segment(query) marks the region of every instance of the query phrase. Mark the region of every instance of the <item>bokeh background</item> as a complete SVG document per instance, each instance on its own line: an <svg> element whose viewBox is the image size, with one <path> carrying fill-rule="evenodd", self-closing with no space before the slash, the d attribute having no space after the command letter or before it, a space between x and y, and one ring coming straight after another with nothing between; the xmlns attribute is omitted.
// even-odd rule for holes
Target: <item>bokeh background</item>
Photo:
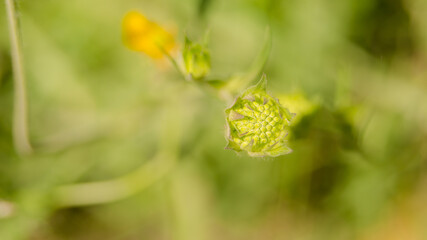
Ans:
<svg viewBox="0 0 427 240"><path fill-rule="evenodd" d="M408 240L427 239L427 37L427 0L233 0L69 0L18 0L18 5L28 92L30 138L37 151L28 156L18 156L12 144L13 85L5 4L0 5L0 240L22 239L153 239L206 240L269 239L273 240L314 239ZM273 37L271 54L264 70L269 79L269 92L298 114L290 139L293 153L272 159L252 158L224 149L224 110L227 104L182 79L169 62L154 60L144 54L131 51L123 45L121 31L122 17L130 10L137 10L175 34L181 48L185 34L198 40L209 28L213 78L223 78L248 71L264 40L266 26L270 26Z"/></svg>

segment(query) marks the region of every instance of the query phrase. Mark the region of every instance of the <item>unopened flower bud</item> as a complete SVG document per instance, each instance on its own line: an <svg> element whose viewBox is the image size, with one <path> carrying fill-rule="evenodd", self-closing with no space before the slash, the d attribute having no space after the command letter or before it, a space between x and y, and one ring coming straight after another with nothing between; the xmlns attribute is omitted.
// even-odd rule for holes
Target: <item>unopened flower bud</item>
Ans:
<svg viewBox="0 0 427 240"><path fill-rule="evenodd" d="M238 97L230 108L226 109L227 133L228 144L226 148L238 151L246 151L250 156L257 157L263 157L267 156L274 157L292 152L292 150L287 146L285 138L288 133L288 127L293 116L286 108L282 107L278 100L272 97L266 93L266 76L264 75L258 84L246 90L242 95Z"/></svg>
<svg viewBox="0 0 427 240"><path fill-rule="evenodd" d="M206 76L210 71L211 66L210 59L210 55L208 49L203 45L196 43L194 43L187 38L186 38L185 42L185 46L183 52L183 58L186 72L194 79L200 79Z"/></svg>

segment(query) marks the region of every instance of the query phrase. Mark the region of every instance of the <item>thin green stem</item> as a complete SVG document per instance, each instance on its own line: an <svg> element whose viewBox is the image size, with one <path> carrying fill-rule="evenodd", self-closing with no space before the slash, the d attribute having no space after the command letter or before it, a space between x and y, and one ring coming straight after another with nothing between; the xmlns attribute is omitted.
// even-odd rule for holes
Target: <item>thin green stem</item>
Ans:
<svg viewBox="0 0 427 240"><path fill-rule="evenodd" d="M66 185L61 187L55 191L53 196L56 206L61 208L79 206L84 206L109 203L127 198L141 191L167 175L173 168L175 161L171 161L171 156L159 155L152 160L130 173L115 179L103 181Z"/></svg>
<svg viewBox="0 0 427 240"><path fill-rule="evenodd" d="M178 72L184 79L188 80L187 76L186 75L181 69L178 64L178 63L164 48L159 44L157 44L158 47L162 52L168 59L172 64L174 67Z"/></svg>
<svg viewBox="0 0 427 240"><path fill-rule="evenodd" d="M142 165L134 171L114 179L94 182L73 184L62 186L54 190L52 198L57 208L63 208L77 206L84 206L109 203L121 200L131 196L143 190L167 176L175 167L177 163L179 152L179 144L181 135L179 121L181 118L179 105L171 103L166 106L161 131L161 135L159 142L160 151L153 159Z"/></svg>
<svg viewBox="0 0 427 240"><path fill-rule="evenodd" d="M14 96L13 119L13 139L16 150L20 155L28 155L33 151L29 140L28 127L28 112L24 69L23 64L21 46L21 40L18 27L15 5L14 0L5 0L6 9L9 28L10 43L14 80Z"/></svg>

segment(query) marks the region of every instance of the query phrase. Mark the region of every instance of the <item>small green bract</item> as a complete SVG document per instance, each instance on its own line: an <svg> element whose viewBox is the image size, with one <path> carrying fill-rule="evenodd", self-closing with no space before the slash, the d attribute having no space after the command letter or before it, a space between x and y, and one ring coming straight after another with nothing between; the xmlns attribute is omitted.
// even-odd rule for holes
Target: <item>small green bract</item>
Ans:
<svg viewBox="0 0 427 240"><path fill-rule="evenodd" d="M228 144L226 148L240 152L245 150L251 157L274 157L292 152L286 143L286 136L288 135L290 122L293 116L288 110L280 105L279 101L266 93L266 86L267 80L264 74L258 84L246 90L242 95L238 97L230 108L226 109L227 135Z"/></svg>

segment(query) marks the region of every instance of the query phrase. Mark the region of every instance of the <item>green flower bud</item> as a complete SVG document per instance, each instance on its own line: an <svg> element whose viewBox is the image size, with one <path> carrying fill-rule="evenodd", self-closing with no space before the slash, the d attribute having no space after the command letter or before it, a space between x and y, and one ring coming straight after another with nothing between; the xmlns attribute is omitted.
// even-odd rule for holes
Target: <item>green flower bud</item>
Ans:
<svg viewBox="0 0 427 240"><path fill-rule="evenodd" d="M290 122L294 115L289 112L286 108L282 107L278 100L272 97L266 93L266 86L267 80L264 74L259 83L245 91L242 95L238 97L230 108L226 109L227 135L228 144L226 149L232 149L236 151L246 151L250 156L257 157L263 157L267 156L274 157L292 152L286 143L286 137L288 133L288 129Z"/></svg>
<svg viewBox="0 0 427 240"><path fill-rule="evenodd" d="M186 72L194 79L200 79L206 76L210 72L211 64L210 59L210 55L208 50L205 46L200 44L194 43L187 38L185 40L185 46L183 52L183 58Z"/></svg>

